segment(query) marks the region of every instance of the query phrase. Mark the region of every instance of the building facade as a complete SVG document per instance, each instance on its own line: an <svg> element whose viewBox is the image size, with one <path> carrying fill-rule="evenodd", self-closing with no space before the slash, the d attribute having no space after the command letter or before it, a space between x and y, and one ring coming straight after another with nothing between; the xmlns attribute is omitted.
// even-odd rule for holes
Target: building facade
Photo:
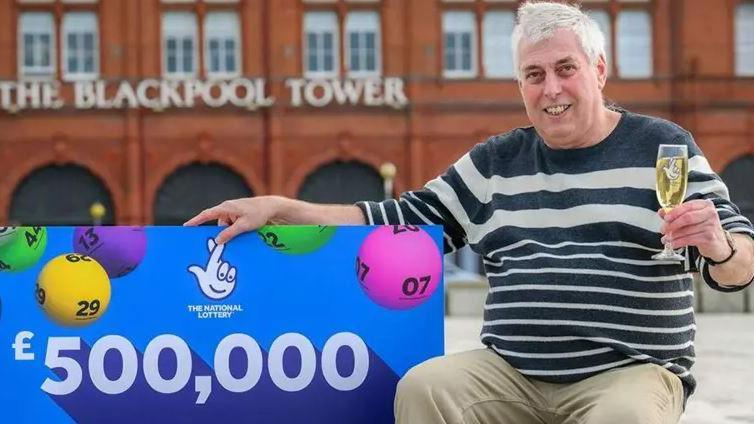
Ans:
<svg viewBox="0 0 754 424"><path fill-rule="evenodd" d="M418 187L436 176L478 141L527 123L510 59L510 37L517 0L0 0L0 223L77 224L90 222L89 207L97 201L105 206L104 224L177 224L202 209L227 198L274 193L321 202L346 202L384 197L380 165L391 161L397 168L393 188L395 193ZM669 118L691 131L715 168L731 187L733 199L754 219L754 2L748 0L582 0L582 7L589 10L606 33L610 75L605 96L627 109Z"/></svg>

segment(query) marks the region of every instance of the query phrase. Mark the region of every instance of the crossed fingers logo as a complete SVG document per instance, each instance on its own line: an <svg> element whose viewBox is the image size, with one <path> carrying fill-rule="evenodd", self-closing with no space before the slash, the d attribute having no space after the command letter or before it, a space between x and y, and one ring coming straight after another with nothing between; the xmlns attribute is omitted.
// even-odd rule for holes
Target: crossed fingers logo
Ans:
<svg viewBox="0 0 754 424"><path fill-rule="evenodd" d="M669 180L673 181L677 179L681 176L681 171L680 167L676 158L670 158L667 163L667 165L663 167L665 173Z"/></svg>
<svg viewBox="0 0 754 424"><path fill-rule="evenodd" d="M196 279L199 286L204 295L214 300L220 300L226 298L232 293L235 287L237 279L237 268L222 259L222 254L226 245L217 244L212 238L207 240L207 248L210 255L207 263L204 267L197 265L192 265L188 267L187 271L193 274Z"/></svg>

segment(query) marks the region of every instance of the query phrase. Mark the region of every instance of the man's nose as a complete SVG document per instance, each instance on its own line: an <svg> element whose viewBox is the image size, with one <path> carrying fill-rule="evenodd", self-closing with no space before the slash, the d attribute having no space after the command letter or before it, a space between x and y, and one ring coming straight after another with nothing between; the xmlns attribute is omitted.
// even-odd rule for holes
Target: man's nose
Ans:
<svg viewBox="0 0 754 424"><path fill-rule="evenodd" d="M544 95L551 99L556 99L562 91L562 85L560 80L557 75L549 73L545 74L544 89Z"/></svg>

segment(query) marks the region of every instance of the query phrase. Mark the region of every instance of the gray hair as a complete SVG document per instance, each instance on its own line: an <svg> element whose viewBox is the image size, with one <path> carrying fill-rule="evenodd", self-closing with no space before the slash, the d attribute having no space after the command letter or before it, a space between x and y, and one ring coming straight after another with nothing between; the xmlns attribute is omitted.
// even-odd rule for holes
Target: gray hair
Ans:
<svg viewBox="0 0 754 424"><path fill-rule="evenodd" d="M605 46L605 37L596 22L577 7L560 3L528 1L519 6L517 23L512 33L511 40L514 70L516 77L521 80L518 52L520 41L524 38L528 41L533 43L552 38L556 29L571 30L577 36L584 52L592 64L596 64L601 55L606 61Z"/></svg>

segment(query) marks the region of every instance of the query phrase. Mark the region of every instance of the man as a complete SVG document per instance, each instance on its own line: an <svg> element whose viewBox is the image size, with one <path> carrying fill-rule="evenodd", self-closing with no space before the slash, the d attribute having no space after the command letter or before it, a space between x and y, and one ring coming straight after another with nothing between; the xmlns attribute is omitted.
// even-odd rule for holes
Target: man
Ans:
<svg viewBox="0 0 754 424"><path fill-rule="evenodd" d="M528 3L521 6L513 36L514 58L520 89L532 127L515 129L476 146L443 174L421 189L381 203L363 202L355 206L315 205L276 196L229 201L201 213L187 224L217 220L228 227L218 236L221 242L269 222L325 224L443 224L446 253L467 244L483 257L490 284L481 339L489 348L436 358L412 368L399 384L394 407L398 423L676 423L696 383L688 371L694 363L693 285L689 270L699 269L706 284L723 292L743 289L754 277L754 229L729 200L726 187L712 171L688 132L670 122L606 107L602 95L607 73L603 36L595 23L575 7L554 3ZM654 186L658 144L680 144L688 146L690 171L686 202L667 213L659 211ZM661 248L661 241L686 250L685 262L654 261L649 258Z"/></svg>

